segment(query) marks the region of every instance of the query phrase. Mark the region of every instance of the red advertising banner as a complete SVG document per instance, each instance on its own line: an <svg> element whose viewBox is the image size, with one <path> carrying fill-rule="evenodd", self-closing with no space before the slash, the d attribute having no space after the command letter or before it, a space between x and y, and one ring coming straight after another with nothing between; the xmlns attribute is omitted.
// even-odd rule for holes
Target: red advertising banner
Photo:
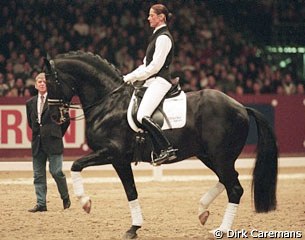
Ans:
<svg viewBox="0 0 305 240"><path fill-rule="evenodd" d="M267 95L256 96L252 95L238 97L232 96L238 101L248 106L260 108L265 106L268 112L264 112L267 118L270 114L271 124L275 130L278 141L279 150L281 155L300 155L305 153L305 96L289 96ZM0 98L0 161L8 161L12 158L20 160L31 157L31 131L27 124L25 104L26 98ZM86 144L85 137L85 123L83 119L78 121L72 121L64 137L65 153L65 157L79 157L88 153L90 150ZM249 154L253 153L255 148L255 144L247 144L242 153ZM70 116L74 117L82 115L82 110L78 109L70 109ZM250 130L250 135L252 134Z"/></svg>

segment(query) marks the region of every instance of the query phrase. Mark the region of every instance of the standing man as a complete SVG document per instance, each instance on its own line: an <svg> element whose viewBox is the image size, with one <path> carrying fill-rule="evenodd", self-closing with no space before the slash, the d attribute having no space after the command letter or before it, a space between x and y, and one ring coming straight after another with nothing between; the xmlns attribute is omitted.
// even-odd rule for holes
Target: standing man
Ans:
<svg viewBox="0 0 305 240"><path fill-rule="evenodd" d="M32 130L32 151L33 161L34 183L37 202L36 206L28 211L33 213L47 211L46 199L47 189L46 166L47 159L49 162L49 170L57 185L60 196L63 201L63 208L66 209L70 207L71 203L69 196L66 178L62 170L63 156L63 137L70 123L69 121L59 125L53 122L50 116L46 100L47 100L47 91L45 73L39 73L36 78L35 87L38 91L38 95L27 101L26 106L27 118L29 126Z"/></svg>

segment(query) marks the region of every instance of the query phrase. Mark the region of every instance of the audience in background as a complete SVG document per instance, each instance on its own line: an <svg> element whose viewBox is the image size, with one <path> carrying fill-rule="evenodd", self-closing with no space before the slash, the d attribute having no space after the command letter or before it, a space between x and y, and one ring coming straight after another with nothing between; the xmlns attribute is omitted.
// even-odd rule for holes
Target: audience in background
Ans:
<svg viewBox="0 0 305 240"><path fill-rule="evenodd" d="M93 1L66 1L38 0L25 2L9 1L1 2L0 21L0 96L27 96L37 94L34 87L36 74L42 71L43 65L43 57L47 52L52 58L57 54L75 50L90 51L100 55L116 66L125 74L138 66L145 55L144 46L151 33L148 23L141 20L147 18L146 13L151 3L144 1L114 1L106 0L101 2ZM298 79L296 72L290 69L283 69L269 62L264 53L247 33L241 32L230 25L226 25L225 16L217 15L217 11L212 11L213 7L202 1L167 1L167 5L170 10L178 9L169 27L176 41L175 56L175 61L172 68L172 78L179 77L182 88L186 91L194 91L208 88L217 89L228 94L281 94L285 95L304 94L304 85L305 79ZM297 13L305 11L305 7L298 8L288 7L293 14L284 13L270 5L269 9L275 18L270 23L274 24L281 20L298 21L305 20Z"/></svg>

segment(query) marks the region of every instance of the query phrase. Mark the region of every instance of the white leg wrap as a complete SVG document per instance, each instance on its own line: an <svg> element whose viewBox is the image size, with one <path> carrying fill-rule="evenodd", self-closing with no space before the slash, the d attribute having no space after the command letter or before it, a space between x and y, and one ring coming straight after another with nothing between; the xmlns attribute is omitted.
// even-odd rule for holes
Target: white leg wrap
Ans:
<svg viewBox="0 0 305 240"><path fill-rule="evenodd" d="M210 189L209 190L208 192L203 195L199 202L199 215L208 209L208 206L214 201L217 196L223 192L225 188L223 184L219 182L215 185L215 186Z"/></svg>
<svg viewBox="0 0 305 240"><path fill-rule="evenodd" d="M90 201L90 197L88 196L80 196L82 197L78 197L80 202L81 206L83 206L89 202Z"/></svg>
<svg viewBox="0 0 305 240"><path fill-rule="evenodd" d="M72 171L71 172L71 177L72 179L74 192L78 199L82 207L89 202L90 198L89 196L85 196L83 183L82 179L83 180L80 172Z"/></svg>
<svg viewBox="0 0 305 240"><path fill-rule="evenodd" d="M132 220L132 225L137 226L142 226L143 222L143 219L140 205L138 199L131 201L129 201L129 206L131 214Z"/></svg>
<svg viewBox="0 0 305 240"><path fill-rule="evenodd" d="M71 176L73 184L73 187L75 195L79 198L83 196L84 196L84 189L83 184L82 177L80 173L81 172L71 171Z"/></svg>
<svg viewBox="0 0 305 240"><path fill-rule="evenodd" d="M222 222L222 223L218 229L225 233L227 233L227 231L231 229L234 221L234 219L236 215L239 204L229 203L228 203Z"/></svg>
<svg viewBox="0 0 305 240"><path fill-rule="evenodd" d="M236 215L239 204L229 203L228 203L223 219L222 223L220 227L220 229L222 229L226 231L231 229L232 225L233 225L234 219Z"/></svg>

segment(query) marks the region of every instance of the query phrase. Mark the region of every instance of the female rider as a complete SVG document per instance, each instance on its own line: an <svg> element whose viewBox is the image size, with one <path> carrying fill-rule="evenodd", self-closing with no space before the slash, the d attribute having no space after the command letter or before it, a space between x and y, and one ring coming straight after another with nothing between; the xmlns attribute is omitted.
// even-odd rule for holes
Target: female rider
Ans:
<svg viewBox="0 0 305 240"><path fill-rule="evenodd" d="M169 68L174 56L174 45L173 38L168 29L167 24L171 16L167 8L162 4L156 4L150 7L148 19L150 27L154 28L153 34L150 38L143 64L123 78L125 82L132 83L136 81L145 81L144 86L148 87L143 97L137 113L137 119L151 135L161 150L159 155L152 161L156 164L160 164L166 161L175 159L176 157L175 151L161 129L151 118L151 116L168 91L170 90L172 86L170 72Z"/></svg>

